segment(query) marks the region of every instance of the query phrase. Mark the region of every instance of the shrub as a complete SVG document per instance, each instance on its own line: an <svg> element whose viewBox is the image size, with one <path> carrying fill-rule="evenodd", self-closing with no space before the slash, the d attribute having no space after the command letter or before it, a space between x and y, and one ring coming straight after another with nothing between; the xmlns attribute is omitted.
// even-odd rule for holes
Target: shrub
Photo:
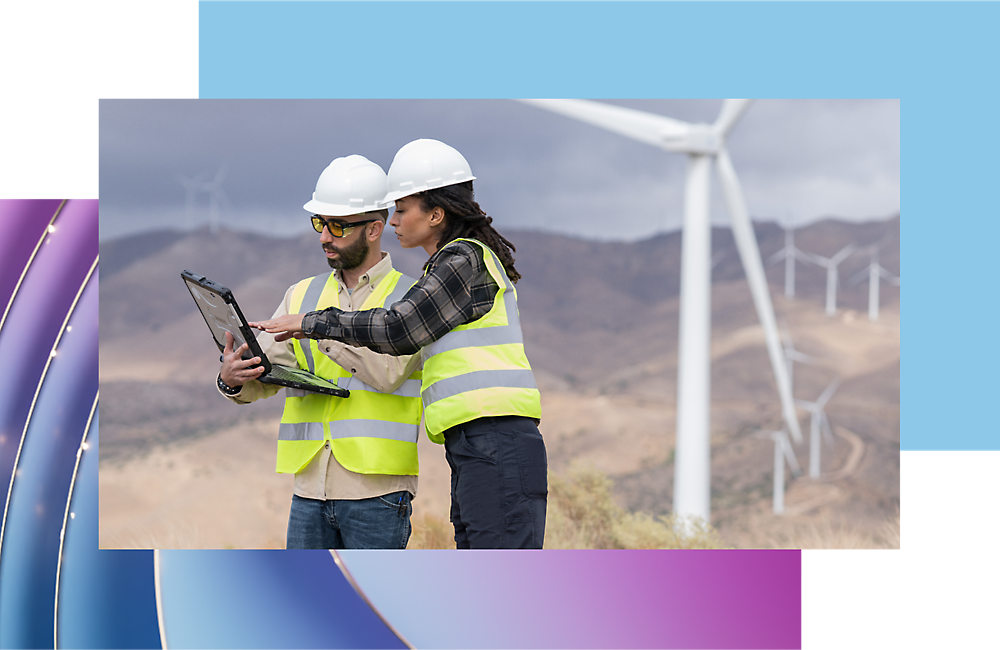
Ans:
<svg viewBox="0 0 1000 650"><path fill-rule="evenodd" d="M615 503L612 494L613 481L602 473L592 468L573 468L565 478L549 473L549 486L544 547L548 549L601 549L724 548L716 531L702 520L693 518L681 522L673 516L654 517L645 513L631 513ZM413 518L413 530L407 549L455 548L451 522L441 517L423 513Z"/></svg>
<svg viewBox="0 0 1000 650"><path fill-rule="evenodd" d="M722 548L722 543L714 529L699 519L691 518L682 522L673 516L652 516L646 513L631 513L616 504L612 496L613 481L602 473L592 468L573 468L566 478L550 474L548 508L544 548L607 549L703 548Z"/></svg>

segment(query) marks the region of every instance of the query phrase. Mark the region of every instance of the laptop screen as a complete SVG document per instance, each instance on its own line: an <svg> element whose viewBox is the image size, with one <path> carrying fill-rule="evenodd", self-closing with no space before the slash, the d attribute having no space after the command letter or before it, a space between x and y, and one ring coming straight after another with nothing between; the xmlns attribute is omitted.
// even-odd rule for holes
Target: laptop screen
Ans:
<svg viewBox="0 0 1000 650"><path fill-rule="evenodd" d="M212 333L220 350L224 348L226 343L225 332L230 332L234 339L233 350L237 349L245 343L246 339L241 328L241 320L234 307L219 293L192 281L185 277L185 283L194 298ZM248 349L247 354L251 354Z"/></svg>

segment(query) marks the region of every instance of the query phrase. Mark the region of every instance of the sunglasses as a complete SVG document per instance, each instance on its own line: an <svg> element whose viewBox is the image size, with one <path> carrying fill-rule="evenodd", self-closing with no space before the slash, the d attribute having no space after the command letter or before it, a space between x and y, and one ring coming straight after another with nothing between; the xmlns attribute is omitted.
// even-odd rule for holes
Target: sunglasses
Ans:
<svg viewBox="0 0 1000 650"><path fill-rule="evenodd" d="M317 233L323 232L324 227L328 228L331 235L336 238L341 238L350 234L355 227L376 221L378 219L371 219L348 223L339 222L331 220L326 220L318 215L312 215L311 220L312 226Z"/></svg>

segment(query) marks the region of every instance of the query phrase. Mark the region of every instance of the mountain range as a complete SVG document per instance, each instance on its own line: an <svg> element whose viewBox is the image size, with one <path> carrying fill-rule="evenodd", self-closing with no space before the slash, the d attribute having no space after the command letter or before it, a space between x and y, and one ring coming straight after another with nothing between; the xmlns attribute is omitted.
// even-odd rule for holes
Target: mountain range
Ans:
<svg viewBox="0 0 1000 650"><path fill-rule="evenodd" d="M636 242L597 242L544 232L513 231L502 233L516 246L515 265L523 277L516 287L527 352L543 393L543 420L551 471L568 471L575 464L594 465L615 480L616 497L623 506L655 515L668 513L671 500L681 237L679 231ZM124 463L157 447L199 438L234 422L278 417L281 400L272 400L231 409L212 388L219 356L178 273L187 268L231 287L249 319L269 317L291 283L328 270L315 233L284 239L244 232L149 232L101 243L101 463ZM797 248L828 258L852 242L859 249L841 264L836 317L825 316L826 270L797 262L795 299L784 298L784 263L768 266L767 274L776 311L798 350L815 357L815 364L795 366L795 397L814 400L835 376L843 382L826 410L838 436L823 452L824 469L856 465L850 475L832 482L789 480L789 510L801 505L800 517L831 517L869 531L899 507L899 287L882 282L880 322L868 322L867 246L879 244L879 264L899 276L899 216L864 224L825 219L795 231ZM738 545L759 544L746 513L764 518L771 497L772 449L753 432L782 426L777 393L758 322L729 229L713 228L712 356L713 522ZM399 270L418 278L427 255L421 250L402 250L389 230L382 244ZM755 224L760 253L765 260L785 246L785 232L774 223ZM805 466L808 444L795 448Z"/></svg>

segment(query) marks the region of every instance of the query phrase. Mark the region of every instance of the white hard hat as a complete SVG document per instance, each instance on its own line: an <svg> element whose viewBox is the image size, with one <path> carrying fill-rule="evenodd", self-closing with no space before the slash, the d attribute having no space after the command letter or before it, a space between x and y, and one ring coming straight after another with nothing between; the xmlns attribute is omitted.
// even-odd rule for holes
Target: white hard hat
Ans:
<svg viewBox="0 0 1000 650"><path fill-rule="evenodd" d="M380 166L359 155L352 155L334 159L319 177L312 200L302 206L309 212L326 216L345 216L383 209L384 204L382 200L388 189L386 174Z"/></svg>
<svg viewBox="0 0 1000 650"><path fill-rule="evenodd" d="M423 191L474 180L469 163L457 150L439 141L431 139L418 139L403 146L396 154L388 172L388 192L382 201L387 205L398 199Z"/></svg>

